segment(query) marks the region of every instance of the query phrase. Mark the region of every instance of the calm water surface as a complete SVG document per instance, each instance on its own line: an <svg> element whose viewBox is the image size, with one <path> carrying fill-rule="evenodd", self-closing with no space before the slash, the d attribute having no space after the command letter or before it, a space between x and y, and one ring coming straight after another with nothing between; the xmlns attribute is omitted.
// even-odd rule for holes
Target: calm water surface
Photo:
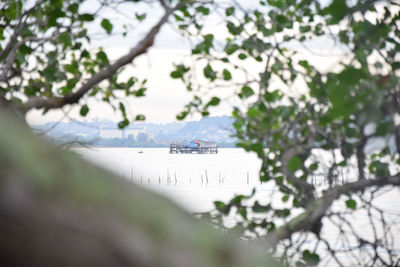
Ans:
<svg viewBox="0 0 400 267"><path fill-rule="evenodd" d="M218 200L226 201L238 194L249 194L253 187L257 187L256 197L261 200L268 198L280 199L283 195L270 184L260 184L258 177L261 162L256 155L237 148L227 149L220 149L218 154L169 154L169 148L75 148L74 150L85 158L135 183L162 194L191 212L203 212L213 210L213 201ZM385 193L373 202L383 209L394 224L393 233L399 237L394 239L393 248L400 253L400 194L398 189L389 190ZM356 213L348 218L354 228L367 238L373 234L366 214ZM338 233L335 227L326 223L322 233L334 241ZM343 198L343 201L336 201L332 209L345 210L344 201L348 198ZM336 266L334 262L330 261L323 265ZM350 255L347 263L352 264L352 259ZM314 243L310 243L310 249Z"/></svg>
<svg viewBox="0 0 400 267"><path fill-rule="evenodd" d="M236 194L249 194L255 185L259 187L258 191L267 193L274 190L269 186L259 184L258 177L261 162L256 155L237 148L219 149L219 154L169 154L169 148L77 148L73 149L85 158L130 180L134 183L139 184L163 194L169 197L183 207L194 212L208 211L213 208L213 200L227 200Z"/></svg>

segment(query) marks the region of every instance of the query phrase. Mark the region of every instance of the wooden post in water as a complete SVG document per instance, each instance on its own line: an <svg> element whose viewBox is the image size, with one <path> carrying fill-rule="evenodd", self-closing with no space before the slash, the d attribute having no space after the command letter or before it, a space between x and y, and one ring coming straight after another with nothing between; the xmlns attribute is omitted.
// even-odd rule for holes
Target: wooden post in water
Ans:
<svg viewBox="0 0 400 267"><path fill-rule="evenodd" d="M344 176L343 169L341 169L342 175L342 185L344 185Z"/></svg>

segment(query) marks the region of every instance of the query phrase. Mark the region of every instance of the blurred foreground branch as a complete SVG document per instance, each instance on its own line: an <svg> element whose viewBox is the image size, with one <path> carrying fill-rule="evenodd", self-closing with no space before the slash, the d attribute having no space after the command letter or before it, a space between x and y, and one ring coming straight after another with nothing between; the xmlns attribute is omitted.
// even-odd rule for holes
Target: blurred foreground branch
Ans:
<svg viewBox="0 0 400 267"><path fill-rule="evenodd" d="M265 254L252 248L234 241L231 237L222 234L194 218L162 197L133 186L126 181L83 161L72 153L48 145L22 125L18 125L7 119L0 113L0 201L0 257L2 266L268 266L276 265Z"/></svg>

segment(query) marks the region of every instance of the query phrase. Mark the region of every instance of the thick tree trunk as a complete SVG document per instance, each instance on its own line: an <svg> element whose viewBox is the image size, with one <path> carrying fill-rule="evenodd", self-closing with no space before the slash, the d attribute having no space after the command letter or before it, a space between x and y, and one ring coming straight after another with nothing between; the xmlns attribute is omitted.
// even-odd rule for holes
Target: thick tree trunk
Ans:
<svg viewBox="0 0 400 267"><path fill-rule="evenodd" d="M24 127L5 118L3 111L0 116L0 266L7 266L133 266L272 266L277 265L262 252L220 233L208 225L197 220L164 198L132 185L128 182L81 160L78 156L47 144Z"/></svg>

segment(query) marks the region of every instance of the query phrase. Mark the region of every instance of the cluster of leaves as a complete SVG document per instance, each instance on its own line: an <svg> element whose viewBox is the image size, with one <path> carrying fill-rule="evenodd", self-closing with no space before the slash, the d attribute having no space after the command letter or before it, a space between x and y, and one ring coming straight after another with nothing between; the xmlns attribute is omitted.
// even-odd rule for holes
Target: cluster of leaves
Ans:
<svg viewBox="0 0 400 267"><path fill-rule="evenodd" d="M341 248L322 236L324 218L329 220L337 215L332 212L332 205L339 202L348 208L340 210L343 214L363 209L369 211L376 208L365 199L365 192L372 186L399 185L399 172L400 130L398 123L400 93L398 59L400 55L399 6L391 2L375 4L368 1L351 2L342 0L335 0L324 6L319 1L293 0L259 1L259 6L244 7L236 3L229 5L200 5L224 15L225 39L216 40L206 29L199 28L196 32L186 29L185 36L197 35L192 52L195 66L203 66L203 78L209 82L204 86L193 81L193 67L178 65L171 76L183 80L190 90L197 87L211 95L218 93L210 89L230 86L235 92L232 97L243 100L238 105L236 101L233 114L238 144L246 150L255 152L262 161L260 181L274 184L279 190L279 198L269 197L263 199L263 206L258 202L249 202L247 197L238 196L227 203L215 202L218 215L223 217L237 213L240 218L239 226L245 234L267 235L273 247L280 245L284 247L280 254L286 262L309 265L318 263L321 250L331 255L327 258L341 264L341 259L337 257ZM376 234L374 240L367 243L374 247L374 254L366 256L362 251L363 244L337 243L353 246L359 254L357 264L394 264L398 259L389 240ZM330 50L338 54L336 59L339 63L333 68L327 70L319 64L324 60L322 56L317 64L306 57L315 57L321 51L329 55L324 48L315 50L308 48L329 41L336 46ZM209 107L220 103L218 95L212 97L210 102L203 103L196 93L193 101L186 106L179 119L193 111L199 111L207 116ZM305 247L303 238L292 239L300 232L311 233L312 238L319 240L312 252ZM386 222L378 223L371 218L369 223L384 232L388 232ZM321 186L315 183L316 175L323 175L325 184ZM286 208L273 208L277 202ZM204 25L206 20L195 21L199 25ZM352 232L356 239L360 237L359 233ZM262 71L256 71L254 65L259 66ZM343 222L345 214L339 216Z"/></svg>
<svg viewBox="0 0 400 267"><path fill-rule="evenodd" d="M120 1L94 2L89 3L84 0L61 0L29 1L13 0L0 3L0 97L12 102L23 103L28 99L39 98L62 101L69 98L69 102L80 102L82 106L80 112L83 117L90 111L83 94L75 95L91 77L110 66L109 55L100 47L93 46L91 29L103 30L99 34L106 38L114 33L113 21L102 16L104 10L114 8ZM110 103L114 108L120 110L124 120L119 124L122 128L129 123L124 105L114 100L122 96L133 96L140 97L145 95L146 87L146 80L142 81L132 76L121 81L120 75L123 71L122 67L117 71L85 91L89 91L86 95L90 97L97 96L99 100ZM145 19L145 13L135 19L140 22ZM45 107L45 111L53 107L49 105ZM62 103L54 107L62 107ZM30 106L26 108L36 108L36 106ZM142 115L136 119L142 119Z"/></svg>

